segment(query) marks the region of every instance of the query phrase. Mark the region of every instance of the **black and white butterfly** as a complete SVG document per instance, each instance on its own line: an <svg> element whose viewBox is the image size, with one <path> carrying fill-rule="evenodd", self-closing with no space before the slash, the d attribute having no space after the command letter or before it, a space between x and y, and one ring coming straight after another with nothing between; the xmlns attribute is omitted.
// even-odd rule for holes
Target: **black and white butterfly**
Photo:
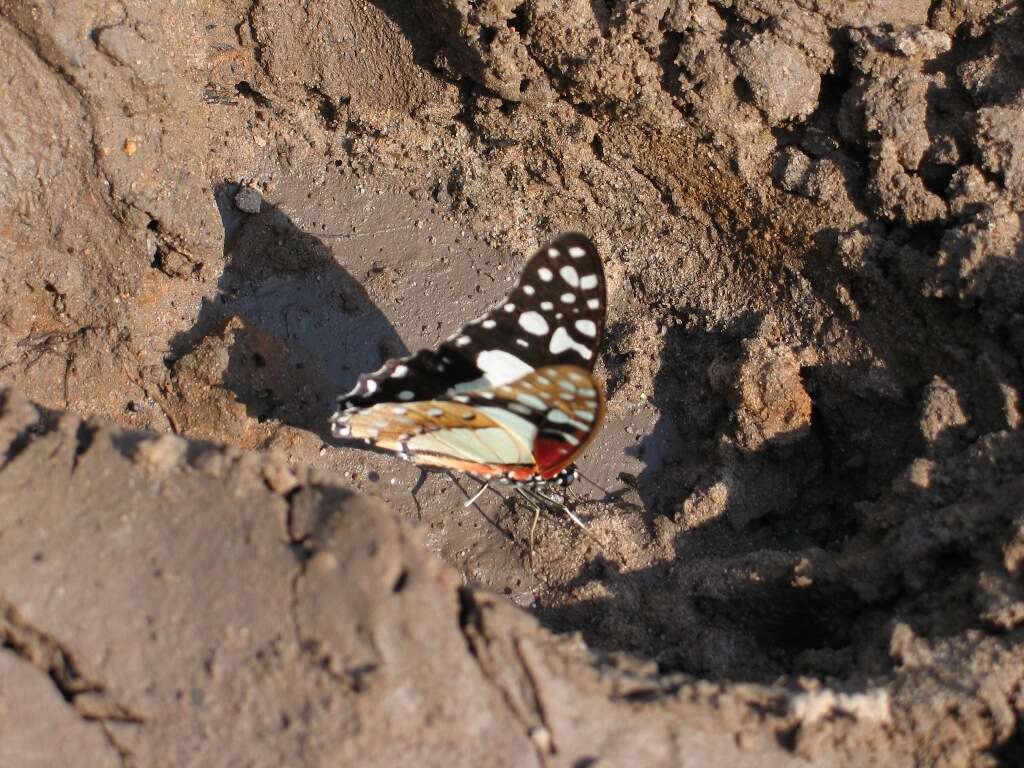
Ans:
<svg viewBox="0 0 1024 768"><path fill-rule="evenodd" d="M606 289L601 260L593 243L583 234L571 233L559 236L532 256L507 298L434 349L387 362L374 373L361 376L353 390L341 398L330 420L334 437L358 439L422 465L460 470L487 482L497 481L538 489L550 484L568 485L575 477L574 461L599 430L604 414L604 395L592 372L605 325Z"/></svg>

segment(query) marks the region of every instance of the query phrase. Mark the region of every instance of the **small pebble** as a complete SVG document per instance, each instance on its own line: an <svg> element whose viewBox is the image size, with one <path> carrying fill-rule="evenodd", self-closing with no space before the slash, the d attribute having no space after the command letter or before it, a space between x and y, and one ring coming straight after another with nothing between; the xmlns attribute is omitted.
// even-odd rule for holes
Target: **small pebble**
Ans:
<svg viewBox="0 0 1024 768"><path fill-rule="evenodd" d="M243 212L251 214L257 214L260 212L262 203L262 196L258 190L251 186L247 185L243 185L234 197L234 202L237 209Z"/></svg>

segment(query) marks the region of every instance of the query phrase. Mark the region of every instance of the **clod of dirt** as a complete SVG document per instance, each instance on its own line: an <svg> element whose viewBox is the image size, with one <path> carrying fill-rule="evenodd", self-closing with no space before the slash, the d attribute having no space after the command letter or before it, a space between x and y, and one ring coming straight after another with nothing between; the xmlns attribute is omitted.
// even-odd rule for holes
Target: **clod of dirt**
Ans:
<svg viewBox="0 0 1024 768"><path fill-rule="evenodd" d="M179 464L186 451L186 445L182 439L172 435L163 435L153 439L140 441L134 448L133 461L139 466L148 472L155 474L165 474Z"/></svg>
<svg viewBox="0 0 1024 768"><path fill-rule="evenodd" d="M969 418L962 408L956 391L943 379L936 377L926 388L921 408L920 428L925 439L929 444L950 443L954 441L953 433L969 424Z"/></svg>
<svg viewBox="0 0 1024 768"><path fill-rule="evenodd" d="M737 365L714 369L714 385L726 388L725 394L732 410L728 426L719 437L717 447L720 463L712 471L712 477L684 502L679 521L691 529L724 515L734 526L743 527L766 514L786 508L793 502L802 486L815 476L818 449L810 434L812 402L801 378L801 361L789 347L770 344L763 336L743 344L743 355Z"/></svg>

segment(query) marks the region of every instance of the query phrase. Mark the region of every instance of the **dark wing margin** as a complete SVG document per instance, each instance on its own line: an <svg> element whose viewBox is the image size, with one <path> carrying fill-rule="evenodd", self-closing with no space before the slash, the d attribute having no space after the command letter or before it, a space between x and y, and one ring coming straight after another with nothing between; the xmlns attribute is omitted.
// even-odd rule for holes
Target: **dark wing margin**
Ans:
<svg viewBox="0 0 1024 768"><path fill-rule="evenodd" d="M388 360L377 372L361 375L353 390L339 398L337 412L330 418L338 436L345 434L340 428L343 414L384 402L405 402L442 398L454 387L483 379L493 386L507 383L525 371L552 365L575 365L593 371L597 348L604 334L606 307L606 287L602 263L594 243L581 233L563 233L534 253L524 267L518 282L505 299L432 350L422 350L406 358Z"/></svg>

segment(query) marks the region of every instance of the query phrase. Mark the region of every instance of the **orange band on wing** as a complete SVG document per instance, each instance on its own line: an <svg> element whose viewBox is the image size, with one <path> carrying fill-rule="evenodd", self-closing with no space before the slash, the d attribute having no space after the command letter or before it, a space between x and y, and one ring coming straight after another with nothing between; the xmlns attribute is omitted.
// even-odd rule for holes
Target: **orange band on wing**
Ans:
<svg viewBox="0 0 1024 768"><path fill-rule="evenodd" d="M449 468L468 473L478 477L486 479L502 477L506 476L517 481L525 481L537 474L537 467L529 465L495 465L475 463L447 456L425 453L414 455L412 459L415 464Z"/></svg>

